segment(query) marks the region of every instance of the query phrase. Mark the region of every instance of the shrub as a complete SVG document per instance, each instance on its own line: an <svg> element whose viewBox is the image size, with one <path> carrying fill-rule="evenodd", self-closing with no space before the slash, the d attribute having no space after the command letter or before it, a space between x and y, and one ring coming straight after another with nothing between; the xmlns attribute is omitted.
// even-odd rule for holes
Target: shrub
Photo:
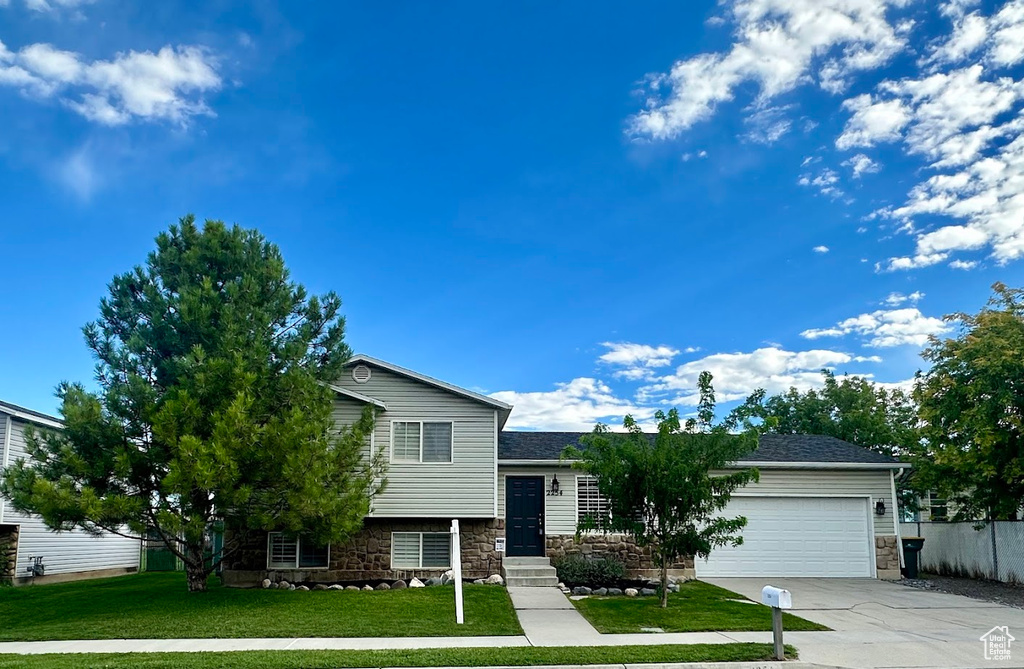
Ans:
<svg viewBox="0 0 1024 669"><path fill-rule="evenodd" d="M589 558L579 554L569 554L557 561L555 565L559 580L569 587L614 585L621 581L625 574L625 568L622 562L615 557L607 556L598 556Z"/></svg>

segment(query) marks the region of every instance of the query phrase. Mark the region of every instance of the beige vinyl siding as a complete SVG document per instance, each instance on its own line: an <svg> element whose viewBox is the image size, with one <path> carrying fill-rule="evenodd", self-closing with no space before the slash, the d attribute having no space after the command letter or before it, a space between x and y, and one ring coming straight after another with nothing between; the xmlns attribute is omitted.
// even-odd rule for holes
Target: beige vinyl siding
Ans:
<svg viewBox="0 0 1024 669"><path fill-rule="evenodd" d="M576 530L576 471L568 467L549 466L537 467L510 467L500 466L498 480L498 518L505 518L505 476L543 476L545 480L544 491L550 490L552 478L557 475L563 495L555 496L545 495L544 525L546 534L561 535L574 534Z"/></svg>
<svg viewBox="0 0 1024 669"><path fill-rule="evenodd" d="M336 384L384 402L388 410L378 410L373 440L374 447L383 450L389 461L386 490L375 499L371 516L377 517L493 518L496 480L496 415L493 407L369 364L372 371L370 381L356 384L348 367ZM452 463L404 463L390 462L391 421L452 422ZM334 415L337 423L351 422L352 412L362 409L357 401L338 398Z"/></svg>
<svg viewBox="0 0 1024 669"><path fill-rule="evenodd" d="M871 513L877 500L882 499L886 502L886 516L873 515L874 531L876 535L894 535L891 470L787 470L761 469L760 481L740 489L736 494L745 495L831 496L871 496ZM568 467L544 466L512 467L499 466L498 517L504 518L505 508L504 476L509 475L533 475L545 477L545 490L549 489L552 476L557 474L563 496L545 496L545 525L548 534L574 534L576 529L576 486L578 471Z"/></svg>
<svg viewBox="0 0 1024 669"><path fill-rule="evenodd" d="M121 568L139 568L140 544L138 540L110 534L95 537L77 529L59 533L50 531L39 517L14 511L9 503L5 506L3 523L20 525L16 571L16 577L27 577L31 556L42 556L47 575ZM7 463L12 464L19 459L27 459L24 434L25 422L15 419L11 421L10 450ZM6 416L0 413L5 422Z"/></svg>
<svg viewBox="0 0 1024 669"><path fill-rule="evenodd" d="M893 522L894 506L892 499L891 470L790 470L760 469L760 482L751 484L739 490L737 494L758 494L800 496L871 496L870 509L873 517L875 535L893 535L895 531ZM874 504L879 499L885 500L886 514L882 516L874 515Z"/></svg>

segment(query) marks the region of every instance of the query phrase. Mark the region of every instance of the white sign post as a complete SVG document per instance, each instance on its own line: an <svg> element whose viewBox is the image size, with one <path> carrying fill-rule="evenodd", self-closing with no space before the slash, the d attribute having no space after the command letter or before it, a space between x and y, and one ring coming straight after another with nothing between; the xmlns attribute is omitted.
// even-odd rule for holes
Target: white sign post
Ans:
<svg viewBox="0 0 1024 669"><path fill-rule="evenodd" d="M454 581L455 593L456 619L457 624L464 624L463 591L461 563L461 545L459 523L458 519L453 519L451 524L452 552L452 576Z"/></svg>

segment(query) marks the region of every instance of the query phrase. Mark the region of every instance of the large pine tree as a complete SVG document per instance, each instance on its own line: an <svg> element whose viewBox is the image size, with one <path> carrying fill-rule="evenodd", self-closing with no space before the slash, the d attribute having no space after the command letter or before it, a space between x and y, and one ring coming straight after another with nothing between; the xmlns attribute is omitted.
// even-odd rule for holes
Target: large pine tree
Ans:
<svg viewBox="0 0 1024 669"><path fill-rule="evenodd" d="M100 318L84 327L86 341L97 360L98 392L67 381L58 387L64 430L29 434L29 460L15 462L4 471L2 491L18 510L39 514L50 528L139 535L154 531L185 565L189 591L205 590L208 575L256 531L306 532L314 543L341 542L359 528L382 479L382 459L363 455L374 418L369 408L355 425L339 428L332 421L333 394L327 384L337 378L348 355L338 295L308 296L304 287L291 281L279 249L256 231L207 220L201 230L189 215L158 237L146 264L114 278L100 306ZM204 543L210 524L223 520L231 531L220 556L204 555Z"/></svg>

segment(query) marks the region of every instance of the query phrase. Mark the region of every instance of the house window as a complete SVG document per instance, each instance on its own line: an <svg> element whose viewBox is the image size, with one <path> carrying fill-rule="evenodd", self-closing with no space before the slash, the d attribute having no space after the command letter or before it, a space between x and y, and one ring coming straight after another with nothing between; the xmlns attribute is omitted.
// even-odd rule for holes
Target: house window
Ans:
<svg viewBox="0 0 1024 669"><path fill-rule="evenodd" d="M309 539L300 535L295 537L289 537L283 533L275 532L268 534L268 569L325 568L329 566L329 546L317 546Z"/></svg>
<svg viewBox="0 0 1024 669"><path fill-rule="evenodd" d="M582 522L586 517L592 515L600 517L608 512L608 500L600 494L597 479L591 476L577 476L577 510L578 522Z"/></svg>
<svg viewBox="0 0 1024 669"><path fill-rule="evenodd" d="M392 461L407 463L452 463L453 426L452 422L395 421L392 424Z"/></svg>
<svg viewBox="0 0 1024 669"><path fill-rule="evenodd" d="M928 495L929 503L929 520L934 521L948 521L948 504L946 499L941 497L934 491L930 491Z"/></svg>
<svg viewBox="0 0 1024 669"><path fill-rule="evenodd" d="M406 568L447 568L451 566L451 535L446 532L392 532L392 550L391 565L393 569Z"/></svg>

